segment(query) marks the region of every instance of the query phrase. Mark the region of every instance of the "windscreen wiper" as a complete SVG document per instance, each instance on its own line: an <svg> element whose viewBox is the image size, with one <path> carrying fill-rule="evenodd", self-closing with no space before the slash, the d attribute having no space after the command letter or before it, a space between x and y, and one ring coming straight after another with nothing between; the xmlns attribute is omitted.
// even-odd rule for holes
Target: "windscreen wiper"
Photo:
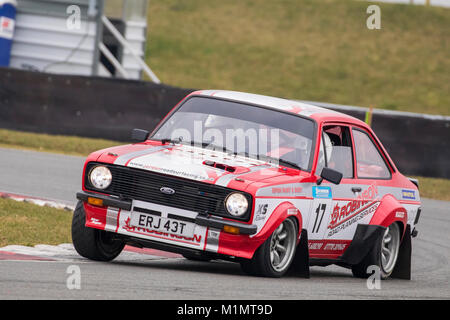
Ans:
<svg viewBox="0 0 450 320"><path fill-rule="evenodd" d="M162 144L173 143L171 144L180 143L182 142L181 136L180 138L174 139L168 138L164 138L160 140Z"/></svg>
<svg viewBox="0 0 450 320"><path fill-rule="evenodd" d="M270 163L276 162L280 165L287 166L295 169L302 170L302 169L299 165L294 162L280 158L275 158L268 156L260 156L260 159L266 161Z"/></svg>
<svg viewBox="0 0 450 320"><path fill-rule="evenodd" d="M281 159L277 159L277 160L280 164L289 166L295 169L302 170L300 166L297 164L293 162L280 158Z"/></svg>

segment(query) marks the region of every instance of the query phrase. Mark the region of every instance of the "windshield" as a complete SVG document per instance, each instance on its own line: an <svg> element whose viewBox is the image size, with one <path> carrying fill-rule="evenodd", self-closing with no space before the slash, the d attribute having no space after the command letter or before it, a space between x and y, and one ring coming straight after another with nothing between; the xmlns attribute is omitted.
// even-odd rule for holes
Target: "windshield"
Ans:
<svg viewBox="0 0 450 320"><path fill-rule="evenodd" d="M309 171L312 145L314 133L314 122L309 119L271 109L212 98L200 97L191 97L186 101L156 130L151 139L193 145L262 160Z"/></svg>

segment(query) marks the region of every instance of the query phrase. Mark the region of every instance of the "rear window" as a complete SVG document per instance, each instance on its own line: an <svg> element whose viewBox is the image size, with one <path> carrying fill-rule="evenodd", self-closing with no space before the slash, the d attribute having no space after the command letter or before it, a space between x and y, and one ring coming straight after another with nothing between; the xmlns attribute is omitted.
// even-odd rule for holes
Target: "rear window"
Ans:
<svg viewBox="0 0 450 320"><path fill-rule="evenodd" d="M355 147L357 170L357 176L360 178L378 178L383 179L391 177L391 173L388 168L385 162L378 149L369 135L365 132L358 130L353 129L353 134Z"/></svg>

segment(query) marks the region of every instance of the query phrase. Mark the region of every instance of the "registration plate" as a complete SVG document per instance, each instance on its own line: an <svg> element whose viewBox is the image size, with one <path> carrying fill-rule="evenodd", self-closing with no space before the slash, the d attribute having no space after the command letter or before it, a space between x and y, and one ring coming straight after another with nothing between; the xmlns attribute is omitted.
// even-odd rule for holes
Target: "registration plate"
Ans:
<svg viewBox="0 0 450 320"><path fill-rule="evenodd" d="M189 222L171 218L167 218L152 214L137 212L132 212L131 216L130 225L137 227L144 228L150 230L173 234L186 237L193 237L194 233L195 224Z"/></svg>

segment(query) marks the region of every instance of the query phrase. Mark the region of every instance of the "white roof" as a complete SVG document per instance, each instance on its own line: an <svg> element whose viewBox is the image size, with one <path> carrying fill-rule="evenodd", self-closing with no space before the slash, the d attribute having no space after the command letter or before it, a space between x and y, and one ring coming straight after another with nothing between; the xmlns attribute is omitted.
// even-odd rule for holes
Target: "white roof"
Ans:
<svg viewBox="0 0 450 320"><path fill-rule="evenodd" d="M226 99L234 100L246 103L260 105L295 113L305 116L309 116L315 113L335 113L340 114L340 113L332 110L304 103L297 101L262 95L234 91L220 90L201 90L194 93L202 95L218 97Z"/></svg>

